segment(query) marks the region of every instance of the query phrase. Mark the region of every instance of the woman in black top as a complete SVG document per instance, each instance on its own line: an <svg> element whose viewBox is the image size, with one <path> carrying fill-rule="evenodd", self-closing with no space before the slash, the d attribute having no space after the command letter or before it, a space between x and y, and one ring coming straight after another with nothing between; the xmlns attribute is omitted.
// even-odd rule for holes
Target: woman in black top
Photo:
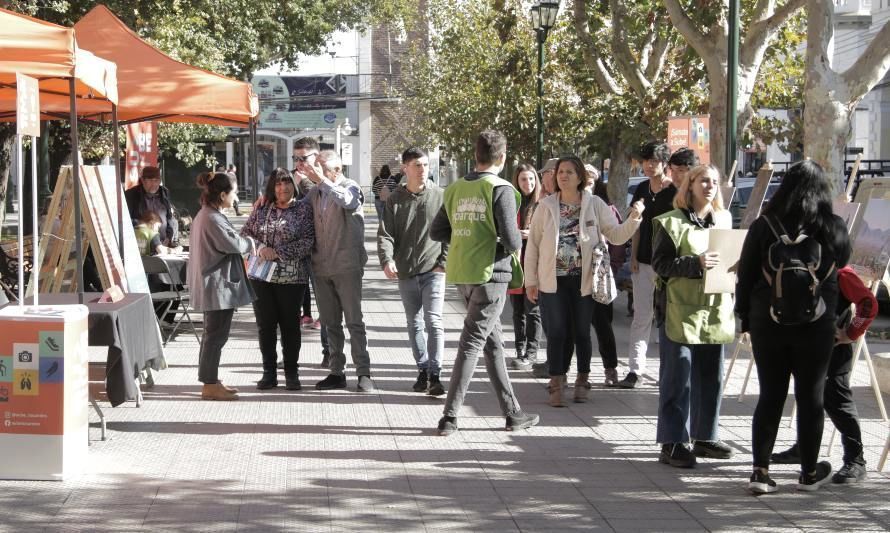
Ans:
<svg viewBox="0 0 890 533"><path fill-rule="evenodd" d="M797 489L813 491L829 479L831 465L827 462L817 463L823 428L823 390L835 334L834 312L838 299L837 270L846 265L850 255L849 237L843 220L833 214L830 184L819 165L808 160L795 165L788 171L775 195L749 229L741 254L736 291L736 308L743 332L749 332L760 385L760 394L752 423L753 472L748 488L755 493L775 492L776 484L768 477L768 469L788 388L790 376L794 375L797 406L797 430L801 456L801 473ZM821 282L821 295L827 311L810 322L798 325L782 325L775 319L771 307L773 290L766 276L776 277L768 261L771 246L778 240L770 226L780 232L783 227L792 240L803 232L821 245L821 261L815 274Z"/></svg>

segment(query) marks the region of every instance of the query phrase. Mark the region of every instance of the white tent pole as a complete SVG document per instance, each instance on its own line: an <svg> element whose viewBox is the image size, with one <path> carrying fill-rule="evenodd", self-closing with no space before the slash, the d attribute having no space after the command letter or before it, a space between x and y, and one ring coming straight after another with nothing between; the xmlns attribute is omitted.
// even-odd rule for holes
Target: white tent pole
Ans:
<svg viewBox="0 0 890 533"><path fill-rule="evenodd" d="M38 159L38 145L36 136L31 136L31 142L32 184L32 249L33 255L31 277L34 289L33 298L33 306L39 305L38 299L39 289L38 285L40 269L38 261L39 246L38 231L38 207L37 175L38 167L37 163Z"/></svg>

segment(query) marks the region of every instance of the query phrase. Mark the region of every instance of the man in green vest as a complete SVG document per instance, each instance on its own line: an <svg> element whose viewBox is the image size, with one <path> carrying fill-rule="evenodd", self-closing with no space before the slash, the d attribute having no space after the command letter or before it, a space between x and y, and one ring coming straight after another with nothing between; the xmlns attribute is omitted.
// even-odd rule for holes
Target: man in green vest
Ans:
<svg viewBox="0 0 890 533"><path fill-rule="evenodd" d="M510 431L532 427L538 423L539 415L523 413L513 391L505 363L500 318L506 299L506 288L512 277L511 253L521 248L521 238L516 221L518 193L509 182L498 177L506 162L506 137L495 129L481 132L475 143L475 170L446 189L443 206L432 223L430 234L433 240L450 243L445 281L455 284L466 303L467 312L459 342L443 414L438 425L439 435L446 436L458 431L457 417L474 372L480 352L484 353L486 369L506 420L506 429Z"/></svg>

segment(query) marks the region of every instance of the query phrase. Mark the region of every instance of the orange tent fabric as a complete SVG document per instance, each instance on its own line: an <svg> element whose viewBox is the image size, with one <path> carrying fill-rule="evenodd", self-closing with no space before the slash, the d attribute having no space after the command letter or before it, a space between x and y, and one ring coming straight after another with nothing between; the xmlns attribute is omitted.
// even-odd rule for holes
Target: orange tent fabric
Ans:
<svg viewBox="0 0 890 533"><path fill-rule="evenodd" d="M118 115L121 122L137 122L145 120L203 123L237 126L245 126L259 111L258 101L249 83L235 80L176 61L142 40L104 5L97 5L74 26L78 41L85 48L117 63L119 100Z"/></svg>
<svg viewBox="0 0 890 533"><path fill-rule="evenodd" d="M15 89L17 72L39 79L41 110L45 113L67 114L69 110L69 78L75 78L75 89L79 102L90 101L93 109L110 112L112 102L117 102L117 85L115 65L79 48L76 41L74 30L6 10L0 8L0 120L15 120L16 93Z"/></svg>

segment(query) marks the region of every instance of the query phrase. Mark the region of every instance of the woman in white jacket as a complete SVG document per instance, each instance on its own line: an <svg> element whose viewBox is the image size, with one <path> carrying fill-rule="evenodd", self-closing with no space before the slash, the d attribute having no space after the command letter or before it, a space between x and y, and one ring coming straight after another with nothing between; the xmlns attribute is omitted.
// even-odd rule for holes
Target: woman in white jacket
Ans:
<svg viewBox="0 0 890 533"><path fill-rule="evenodd" d="M626 242L639 226L643 209L642 201L632 206L627 220L620 225L605 202L586 191L586 172L582 161L576 156L559 158L556 172L558 192L540 201L531 225L524 261L526 294L530 301L537 302L540 295L544 327L548 341L547 352L550 380L550 406L563 407L562 390L565 377L564 344L572 341L576 347L578 372L575 385L574 399L577 403L586 401L590 385L588 381L592 349L590 327L593 309L592 288L593 281L592 252L602 235L615 245ZM574 338L569 340L567 333L570 321L574 326Z"/></svg>

